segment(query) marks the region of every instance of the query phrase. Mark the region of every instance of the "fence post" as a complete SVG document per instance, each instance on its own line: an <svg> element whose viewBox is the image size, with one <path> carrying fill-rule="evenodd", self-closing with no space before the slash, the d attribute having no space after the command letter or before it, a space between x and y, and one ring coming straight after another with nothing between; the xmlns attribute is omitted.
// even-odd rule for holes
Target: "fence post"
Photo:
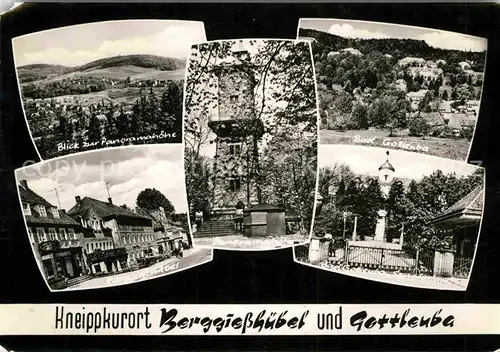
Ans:
<svg viewBox="0 0 500 352"><path fill-rule="evenodd" d="M419 256L420 248L417 247L415 258L415 262L414 273L417 274L418 274L419 268Z"/></svg>
<svg viewBox="0 0 500 352"><path fill-rule="evenodd" d="M382 247L381 250L380 264L381 266L383 265L384 253L384 247Z"/></svg>
<svg viewBox="0 0 500 352"><path fill-rule="evenodd" d="M344 258L344 260L345 264L349 265L349 242L347 241L345 241Z"/></svg>

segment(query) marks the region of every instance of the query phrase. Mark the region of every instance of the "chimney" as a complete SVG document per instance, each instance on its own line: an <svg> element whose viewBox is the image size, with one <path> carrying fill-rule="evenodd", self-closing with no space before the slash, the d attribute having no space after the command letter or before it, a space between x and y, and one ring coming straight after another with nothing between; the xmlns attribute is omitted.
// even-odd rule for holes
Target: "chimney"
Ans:
<svg viewBox="0 0 500 352"><path fill-rule="evenodd" d="M111 205L113 205L112 199L110 196L108 199L108 203Z"/></svg>
<svg viewBox="0 0 500 352"><path fill-rule="evenodd" d="M27 190L29 190L28 183L27 185L27 180L20 180L20 183L23 188Z"/></svg>
<svg viewBox="0 0 500 352"><path fill-rule="evenodd" d="M75 196L75 198L77 205L80 205L81 203L81 197L79 196Z"/></svg>

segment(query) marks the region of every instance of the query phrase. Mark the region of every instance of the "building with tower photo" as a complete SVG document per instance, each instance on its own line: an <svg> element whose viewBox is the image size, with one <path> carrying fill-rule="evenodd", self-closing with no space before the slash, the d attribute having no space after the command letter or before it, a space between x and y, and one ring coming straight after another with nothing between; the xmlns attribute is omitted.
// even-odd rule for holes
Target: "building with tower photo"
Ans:
<svg viewBox="0 0 500 352"><path fill-rule="evenodd" d="M126 147L86 152L54 159L17 169L16 173L19 195L27 230L27 235L40 271L51 290L70 290L100 288L132 283L174 273L210 261L212 257L212 249L194 248L189 231L182 159L182 145L155 145Z"/></svg>
<svg viewBox="0 0 500 352"><path fill-rule="evenodd" d="M484 200L484 168L456 161L415 153L371 147L336 145L321 145L318 154L319 172L317 202L313 233L308 244L295 246L295 258L298 262L349 275L403 285L452 290L464 290L467 285L479 236Z"/></svg>
<svg viewBox="0 0 500 352"><path fill-rule="evenodd" d="M214 247L248 249L277 248L305 241L309 234L313 211L317 169L317 101L310 46L307 41L277 40L240 40L210 42L193 46L188 66L185 94L184 132L185 136L185 171L191 230L195 244Z"/></svg>

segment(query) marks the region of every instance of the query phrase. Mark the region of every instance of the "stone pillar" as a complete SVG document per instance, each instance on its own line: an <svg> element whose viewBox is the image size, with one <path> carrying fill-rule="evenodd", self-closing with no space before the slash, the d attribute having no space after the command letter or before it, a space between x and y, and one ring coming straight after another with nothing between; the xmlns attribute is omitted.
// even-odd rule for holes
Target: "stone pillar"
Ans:
<svg viewBox="0 0 500 352"><path fill-rule="evenodd" d="M357 235L357 222L358 218L356 215L354 218L354 226L352 236L352 241L356 241Z"/></svg>
<svg viewBox="0 0 500 352"><path fill-rule="evenodd" d="M436 250L434 254L434 261L433 276L438 277L450 277L453 275L454 253L451 251L440 250Z"/></svg>
<svg viewBox="0 0 500 352"><path fill-rule="evenodd" d="M120 261L117 259L116 262L116 266L118 271L122 271L122 269Z"/></svg>
<svg viewBox="0 0 500 352"><path fill-rule="evenodd" d="M117 271L116 263L114 262L110 263L112 264L112 271L113 273Z"/></svg>
<svg viewBox="0 0 500 352"><path fill-rule="evenodd" d="M375 231L375 235L374 240L379 241L384 241L385 239L385 235L386 219L387 211L383 210L379 210L377 213L378 217Z"/></svg>
<svg viewBox="0 0 500 352"><path fill-rule="evenodd" d="M399 243L401 249L403 248L404 242L404 225L402 225L400 236Z"/></svg>
<svg viewBox="0 0 500 352"><path fill-rule="evenodd" d="M320 262L327 259L328 257L329 241L325 239L321 238L313 237L311 240L309 247L309 262L314 263Z"/></svg>

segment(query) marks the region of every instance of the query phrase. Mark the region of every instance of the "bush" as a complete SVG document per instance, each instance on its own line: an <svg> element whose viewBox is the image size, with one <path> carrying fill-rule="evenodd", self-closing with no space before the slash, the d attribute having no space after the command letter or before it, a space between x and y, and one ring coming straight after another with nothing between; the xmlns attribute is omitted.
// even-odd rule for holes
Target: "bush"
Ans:
<svg viewBox="0 0 500 352"><path fill-rule="evenodd" d="M473 138L474 128L470 127L465 127L467 128L463 128L460 132L460 138L464 138L465 139L470 140Z"/></svg>
<svg viewBox="0 0 500 352"><path fill-rule="evenodd" d="M424 137L430 133L430 125L423 118L419 117L410 120L409 125L409 135L412 136Z"/></svg>

